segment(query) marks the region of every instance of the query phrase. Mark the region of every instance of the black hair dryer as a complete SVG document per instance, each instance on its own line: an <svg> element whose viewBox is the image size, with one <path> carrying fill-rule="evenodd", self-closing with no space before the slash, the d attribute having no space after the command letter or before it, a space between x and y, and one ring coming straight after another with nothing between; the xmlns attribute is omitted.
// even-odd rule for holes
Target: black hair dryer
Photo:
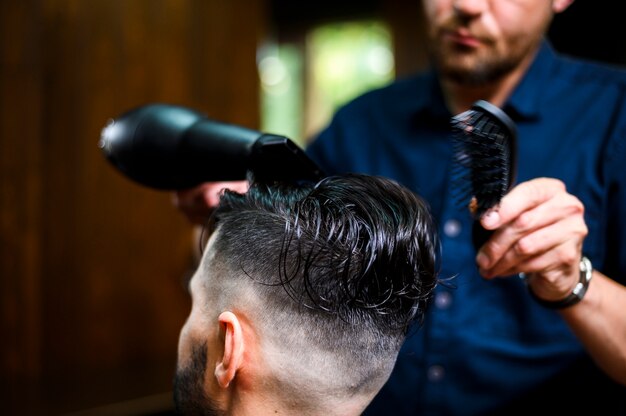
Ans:
<svg viewBox="0 0 626 416"><path fill-rule="evenodd" d="M304 152L300 147L286 137L270 134L266 134L239 126L210 120L200 112L184 107L165 104L149 104L126 112L109 122L102 130L99 145L109 162L131 180L151 188L163 190L173 190L188 189L204 182L244 180L248 178L248 173L252 173L255 181L262 182L287 181L292 182L320 180L324 175L321 170Z"/></svg>

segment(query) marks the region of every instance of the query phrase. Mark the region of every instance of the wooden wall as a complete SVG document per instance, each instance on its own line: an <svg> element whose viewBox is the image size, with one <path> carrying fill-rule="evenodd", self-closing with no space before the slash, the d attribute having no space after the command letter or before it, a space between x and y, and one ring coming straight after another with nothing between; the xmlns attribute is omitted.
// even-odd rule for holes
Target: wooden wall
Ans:
<svg viewBox="0 0 626 416"><path fill-rule="evenodd" d="M130 108L150 102L167 102L195 107L217 119L256 128L259 122L255 53L266 22L262 0L0 0L0 339L1 414L62 414L164 393L160 400L168 408L179 331L191 307L183 282L193 266L195 243L190 226L172 206L169 193L146 189L127 180L106 163L96 143L106 120ZM147 400L144 410L155 405ZM113 413L122 415L123 405Z"/></svg>

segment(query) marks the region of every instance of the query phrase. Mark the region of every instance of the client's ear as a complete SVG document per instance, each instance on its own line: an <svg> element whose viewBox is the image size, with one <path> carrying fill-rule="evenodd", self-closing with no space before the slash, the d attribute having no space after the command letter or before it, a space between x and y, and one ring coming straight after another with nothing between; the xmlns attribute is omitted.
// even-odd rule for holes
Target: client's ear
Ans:
<svg viewBox="0 0 626 416"><path fill-rule="evenodd" d="M244 346L242 330L240 323L236 315L231 312L226 311L221 313L218 318L220 329L220 336L224 341L223 355L216 365L215 374L218 383L221 388L227 388L232 380L234 379L237 371L241 366L243 359Z"/></svg>

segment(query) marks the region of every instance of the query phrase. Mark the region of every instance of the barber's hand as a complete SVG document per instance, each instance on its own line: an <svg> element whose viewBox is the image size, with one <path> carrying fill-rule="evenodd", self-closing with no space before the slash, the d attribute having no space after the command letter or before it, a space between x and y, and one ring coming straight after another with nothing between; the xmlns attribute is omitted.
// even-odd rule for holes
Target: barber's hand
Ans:
<svg viewBox="0 0 626 416"><path fill-rule="evenodd" d="M484 228L495 231L489 240L481 247L476 258L481 274L488 279L522 272L527 274L529 284L536 295L543 300L560 300L569 295L579 279L579 267L583 241L588 232L583 216L584 207L580 200L567 192L564 184L559 180L547 178L538 178L518 185L505 195L499 206L485 214L480 220Z"/></svg>
<svg viewBox="0 0 626 416"><path fill-rule="evenodd" d="M192 224L205 225L213 209L218 205L221 194L224 189L227 189L242 193L246 192L248 188L248 181L229 181L227 182L208 182L187 190L180 190L173 193L173 203L187 218Z"/></svg>

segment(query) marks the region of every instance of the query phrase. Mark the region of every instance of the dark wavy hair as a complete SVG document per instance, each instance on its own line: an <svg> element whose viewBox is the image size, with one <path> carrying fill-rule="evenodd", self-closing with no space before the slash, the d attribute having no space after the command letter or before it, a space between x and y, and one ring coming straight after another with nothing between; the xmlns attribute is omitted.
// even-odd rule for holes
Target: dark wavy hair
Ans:
<svg viewBox="0 0 626 416"><path fill-rule="evenodd" d="M436 256L438 247L434 226L427 206L419 196L390 179L361 174L328 177L315 184L253 183L245 194L225 191L208 227L213 233L200 270L206 277L209 309L228 308L246 312L263 341L264 363L275 371L265 375L264 384L288 396L293 403L315 403L331 396L352 397L356 394L374 395L389 377L401 346L410 328L419 328L438 281Z"/></svg>
<svg viewBox="0 0 626 416"><path fill-rule="evenodd" d="M365 321L393 331L401 330L405 333L412 323L421 322L437 282L436 256L437 250L436 235L427 205L419 196L392 180L386 178L360 174L327 177L316 184L293 185L284 183L271 184L253 183L245 195L226 191L213 217L213 224L224 230L216 243L221 259L239 269L255 281L271 287L280 286L297 305L332 315L350 325Z"/></svg>

